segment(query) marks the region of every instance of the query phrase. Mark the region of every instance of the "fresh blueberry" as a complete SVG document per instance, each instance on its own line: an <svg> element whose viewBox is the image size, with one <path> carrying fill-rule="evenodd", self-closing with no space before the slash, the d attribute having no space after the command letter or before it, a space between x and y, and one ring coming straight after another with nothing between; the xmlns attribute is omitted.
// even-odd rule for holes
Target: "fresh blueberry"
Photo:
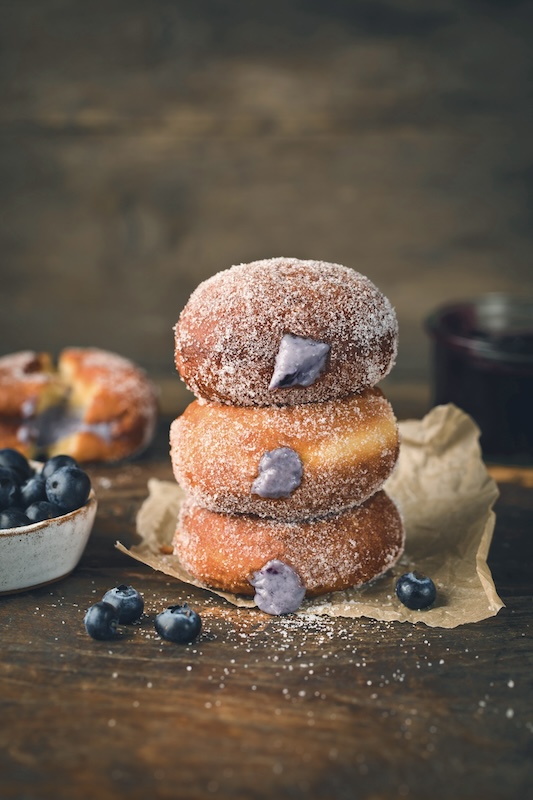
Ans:
<svg viewBox="0 0 533 800"><path fill-rule="evenodd" d="M155 628L159 635L163 638L176 643L191 643L199 635L201 628L201 617L185 603L182 605L176 605L168 608L156 616L155 621Z"/></svg>
<svg viewBox="0 0 533 800"><path fill-rule="evenodd" d="M416 572L410 572L401 576L396 583L396 593L399 600L408 608L412 610L421 610L427 608L432 605L436 597L436 588L434 583L431 579Z"/></svg>
<svg viewBox="0 0 533 800"><path fill-rule="evenodd" d="M0 467L14 470L19 476L19 482L23 482L31 476L33 472L31 466L25 457L15 449L6 448L0 450Z"/></svg>
<svg viewBox="0 0 533 800"><path fill-rule="evenodd" d="M78 467L68 466L63 466L53 472L46 480L46 493L48 501L56 504L62 507L65 513L82 507L88 500L91 488L91 483L88 475Z"/></svg>
<svg viewBox="0 0 533 800"><path fill-rule="evenodd" d="M0 467L0 509L5 509L16 506L20 504L20 491L16 473L12 469Z"/></svg>
<svg viewBox="0 0 533 800"><path fill-rule="evenodd" d="M25 513L32 523L47 520L61 516L66 512L63 509L56 505L45 500L41 501L38 501L28 506Z"/></svg>
<svg viewBox="0 0 533 800"><path fill-rule="evenodd" d="M51 476L55 471L64 466L79 467L78 462L70 456L61 454L61 455L54 456L47 460L42 470L42 474L45 479Z"/></svg>
<svg viewBox="0 0 533 800"><path fill-rule="evenodd" d="M30 521L22 509L18 508L10 508L0 512L0 529L4 530L29 525Z"/></svg>
<svg viewBox="0 0 533 800"><path fill-rule="evenodd" d="M27 507L34 503L46 500L46 493L45 480L41 473L37 473L26 481L20 488L20 499L22 507Z"/></svg>
<svg viewBox="0 0 533 800"><path fill-rule="evenodd" d="M118 619L119 623L124 624L132 623L140 618L144 610L144 600L138 591L131 586L121 584L105 593L103 601L113 605L118 614Z"/></svg>
<svg viewBox="0 0 533 800"><path fill-rule="evenodd" d="M114 606L106 602L100 601L88 609L84 619L84 624L87 632L92 638L100 640L107 640L115 638L117 634L118 613Z"/></svg>

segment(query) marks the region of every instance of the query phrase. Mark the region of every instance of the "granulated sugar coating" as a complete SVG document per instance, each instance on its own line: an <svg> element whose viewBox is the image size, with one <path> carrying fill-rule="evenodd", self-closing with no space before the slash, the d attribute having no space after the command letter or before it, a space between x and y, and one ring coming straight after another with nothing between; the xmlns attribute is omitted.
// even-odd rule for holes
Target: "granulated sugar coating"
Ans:
<svg viewBox="0 0 533 800"><path fill-rule="evenodd" d="M375 385L392 369L397 349L397 320L391 304L368 278L342 265L277 257L235 266L206 280L194 291L175 328L175 355L178 372L198 398L171 427L171 452L174 475L188 495L181 509L173 547L184 568L199 581L216 589L248 595L253 594L254 579L269 561L295 573L308 597L357 586L378 576L395 563L403 549L404 531L398 510L384 492L378 491L394 468L398 455L398 430L391 406ZM279 475L271 463L269 478L276 491L261 491L257 484L266 455L291 453L298 466L297 479L286 471ZM256 597L259 606L270 613L283 613L284 603L261 604Z"/></svg>
<svg viewBox="0 0 533 800"><path fill-rule="evenodd" d="M288 521L336 513L363 502L380 487L393 470L398 454L398 430L392 407L378 388L372 388L346 399L293 406L256 408L193 402L180 417L172 423L170 437L172 463L176 480L197 502L213 511L228 513L246 513ZM288 497L262 498L252 490L264 453L282 447L291 448L302 461L303 474L300 484Z"/></svg>
<svg viewBox="0 0 533 800"><path fill-rule="evenodd" d="M325 262L282 258L275 258L236 266L215 275L201 284L193 293L175 328L175 354L177 370L191 390L200 398L238 405L289 405L330 400L347 396L379 382L391 369L396 358L398 326L395 313L389 301L368 278L349 268ZM286 333L328 344L330 349L325 368L311 385L269 389L282 339Z"/></svg>
<svg viewBox="0 0 533 800"><path fill-rule="evenodd" d="M279 560L290 566L300 576L309 597L357 586L383 573L395 563L403 551L404 531L401 517L394 503L383 491L379 491L364 504L338 515L296 523L282 522L244 515L226 515L206 510L188 498L182 505L174 541L174 550L184 567L199 580L212 587L251 596L255 591L248 580L270 560Z"/></svg>

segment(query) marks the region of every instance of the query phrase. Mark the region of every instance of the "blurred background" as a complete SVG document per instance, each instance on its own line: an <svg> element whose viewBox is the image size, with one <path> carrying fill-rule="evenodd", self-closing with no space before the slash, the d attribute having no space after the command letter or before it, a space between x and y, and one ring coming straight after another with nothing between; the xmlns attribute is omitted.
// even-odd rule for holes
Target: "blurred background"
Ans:
<svg viewBox="0 0 533 800"><path fill-rule="evenodd" d="M1 0L0 201L1 279L0 354L28 348L57 352L65 345L96 345L137 360L169 392L179 383L174 372L172 328L190 293L201 280L233 264L280 255L340 262L367 274L394 303L399 317L401 336L398 363L389 381L401 410L402 392L418 386L420 404L426 404L430 368L429 343L421 325L430 310L444 301L497 290L521 294L531 287L533 252L533 4L482 0L256 0L141 0Z"/></svg>

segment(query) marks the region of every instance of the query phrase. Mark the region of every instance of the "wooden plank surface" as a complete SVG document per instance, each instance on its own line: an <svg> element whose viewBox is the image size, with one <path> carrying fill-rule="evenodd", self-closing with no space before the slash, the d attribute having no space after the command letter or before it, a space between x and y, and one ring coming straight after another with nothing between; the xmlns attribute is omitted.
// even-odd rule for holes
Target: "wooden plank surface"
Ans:
<svg viewBox="0 0 533 800"><path fill-rule="evenodd" d="M498 799L529 796L532 787L533 695L531 690L532 644L533 494L517 481L501 484L497 524L489 562L505 607L492 619L450 630L368 620L273 618L256 611L237 609L217 598L156 573L115 550L114 541L133 543L136 512L146 495L148 477L172 478L165 447L168 420L162 420L158 439L147 456L125 467L100 467L90 470L100 501L96 525L80 565L70 577L48 587L0 598L1 661L0 794L4 800L39 800L91 798L239 798L365 798L369 800L419 796ZM117 642L95 642L86 635L82 621L85 610L109 588L124 582L134 584L145 596L146 615ZM161 642L153 628L153 616L170 603L186 600L202 614L204 628L199 641L187 647Z"/></svg>

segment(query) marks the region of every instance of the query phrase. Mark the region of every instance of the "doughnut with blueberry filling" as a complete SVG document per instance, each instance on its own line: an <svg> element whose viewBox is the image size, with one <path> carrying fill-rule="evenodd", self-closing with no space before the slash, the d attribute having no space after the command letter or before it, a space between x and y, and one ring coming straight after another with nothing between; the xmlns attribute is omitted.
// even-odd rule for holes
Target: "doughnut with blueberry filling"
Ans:
<svg viewBox="0 0 533 800"><path fill-rule="evenodd" d="M117 461L137 453L148 445L153 436L157 414L157 402L155 389L144 372L131 361L116 354L95 348L67 348L60 353L56 369L48 354L26 351L0 357L0 447L14 447L29 457L50 457L60 453L70 455L79 462L100 461Z"/></svg>

